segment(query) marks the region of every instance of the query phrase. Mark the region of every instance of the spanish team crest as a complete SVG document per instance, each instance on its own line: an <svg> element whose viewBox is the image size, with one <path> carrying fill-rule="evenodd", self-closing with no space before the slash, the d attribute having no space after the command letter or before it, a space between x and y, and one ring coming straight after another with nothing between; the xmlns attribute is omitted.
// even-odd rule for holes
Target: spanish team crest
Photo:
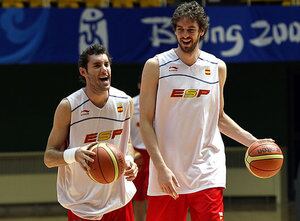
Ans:
<svg viewBox="0 0 300 221"><path fill-rule="evenodd" d="M123 104L122 103L118 103L117 106L117 110L119 113L123 112Z"/></svg>
<svg viewBox="0 0 300 221"><path fill-rule="evenodd" d="M204 72L206 76L207 75L211 75L211 71L209 67L206 67Z"/></svg>

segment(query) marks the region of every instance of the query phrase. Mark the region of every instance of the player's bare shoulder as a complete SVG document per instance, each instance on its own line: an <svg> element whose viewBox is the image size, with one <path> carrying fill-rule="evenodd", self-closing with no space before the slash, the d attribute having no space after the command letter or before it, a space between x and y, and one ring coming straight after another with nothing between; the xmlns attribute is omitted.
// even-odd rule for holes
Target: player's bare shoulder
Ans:
<svg viewBox="0 0 300 221"><path fill-rule="evenodd" d="M226 64L223 60L219 59L218 60L218 67L219 79L221 82L225 82L227 74L227 69Z"/></svg>
<svg viewBox="0 0 300 221"><path fill-rule="evenodd" d="M143 78L146 74L147 76L149 75L153 77L156 76L158 77L159 71L159 63L157 57L153 57L149 59L148 59L145 64L143 70Z"/></svg>
<svg viewBox="0 0 300 221"><path fill-rule="evenodd" d="M54 117L55 117L55 122L57 122L59 124L68 124L70 123L71 115L71 106L69 101L65 98L61 100L56 109Z"/></svg>
<svg viewBox="0 0 300 221"><path fill-rule="evenodd" d="M65 99L62 99L58 105L57 109L59 109L64 112L69 112L71 111L71 107L70 103L68 99L64 98Z"/></svg>
<svg viewBox="0 0 300 221"><path fill-rule="evenodd" d="M227 66L226 68L226 64L223 60L219 59L218 60L218 67L219 71L225 72L224 71L226 72Z"/></svg>
<svg viewBox="0 0 300 221"><path fill-rule="evenodd" d="M154 57L150 58L147 60L145 65L151 65L158 66L159 64L158 59L155 55Z"/></svg>

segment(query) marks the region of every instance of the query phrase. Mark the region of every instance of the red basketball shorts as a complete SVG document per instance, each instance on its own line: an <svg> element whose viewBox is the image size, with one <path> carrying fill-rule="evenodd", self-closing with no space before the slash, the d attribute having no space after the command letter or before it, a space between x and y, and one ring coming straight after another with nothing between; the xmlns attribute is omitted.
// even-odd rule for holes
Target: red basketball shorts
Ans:
<svg viewBox="0 0 300 221"><path fill-rule="evenodd" d="M148 177L149 179L149 162L150 158L148 153L147 150L139 149L135 148L135 150L141 154L142 162L143 163L139 166L139 170L137 176L133 181L137 189L137 191L133 199L135 201L142 201L146 199L147 199Z"/></svg>
<svg viewBox="0 0 300 221"><path fill-rule="evenodd" d="M101 221L134 221L134 217L133 208L132 202L131 201L123 207L113 211L106 214L102 217ZM93 220L83 219L75 215L72 211L68 210L68 221L91 221Z"/></svg>
<svg viewBox="0 0 300 221"><path fill-rule="evenodd" d="M175 200L171 197L166 195L164 196L148 196L148 200L147 221L185 221L187 216L188 210L190 211L191 221L224 221L223 212L224 212L223 199L223 188L211 188L205 190L194 193L188 194L180 194L178 198Z"/></svg>

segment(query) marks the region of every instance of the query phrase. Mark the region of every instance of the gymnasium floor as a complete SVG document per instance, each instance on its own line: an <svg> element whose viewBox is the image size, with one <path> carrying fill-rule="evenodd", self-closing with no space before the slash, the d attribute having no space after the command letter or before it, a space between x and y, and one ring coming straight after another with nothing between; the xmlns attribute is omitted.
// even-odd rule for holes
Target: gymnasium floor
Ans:
<svg viewBox="0 0 300 221"><path fill-rule="evenodd" d="M294 212L294 207L293 202L285 205L277 205L268 199L262 199L264 200L256 199L251 200L247 199L239 199L242 201L236 201L234 202L230 199L225 199L225 220L228 221L295 221ZM49 214L48 216L38 215L37 213L41 213L44 211L40 208L36 210L36 214L34 216L21 218L20 214L26 214L25 208L20 208L15 212L19 213L18 215L16 214L12 215L15 217L0 217L0 221L67 221L66 217L64 214L64 210L59 207L60 206L55 205L50 208L45 214ZM52 210L54 216L50 215L51 211ZM1 211L1 205L0 208Z"/></svg>

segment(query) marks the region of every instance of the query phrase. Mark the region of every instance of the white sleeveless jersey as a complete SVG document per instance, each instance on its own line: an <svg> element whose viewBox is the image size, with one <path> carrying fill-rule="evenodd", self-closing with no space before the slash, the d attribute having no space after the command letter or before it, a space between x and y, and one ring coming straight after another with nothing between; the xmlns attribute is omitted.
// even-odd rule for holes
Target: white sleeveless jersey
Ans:
<svg viewBox="0 0 300 221"><path fill-rule="evenodd" d="M141 136L140 131L140 125L139 127L140 117L139 100L139 95L138 95L133 98L134 108L134 113L131 120L131 126L130 135L132 144L135 148L140 149L146 149Z"/></svg>
<svg viewBox="0 0 300 221"><path fill-rule="evenodd" d="M69 148L81 146L96 141L108 142L115 145L125 154L127 151L127 144L129 139L130 121L130 97L121 91L111 87L109 91L109 97L107 102L103 108L99 108L90 101L83 89L78 90L66 98L71 104L71 119L69 139ZM92 220L99 219L106 213L124 206L132 199L136 191L133 183L126 180L123 175L117 180L110 184L99 184L90 179L86 173L77 162L64 166L58 167L57 192L59 203L64 207L70 210L79 217Z"/></svg>
<svg viewBox="0 0 300 221"><path fill-rule="evenodd" d="M178 180L181 187L177 189L179 194L187 194L214 187L225 187L226 175L224 145L218 127L220 96L218 70L218 59L212 55L202 51L198 59L192 66L188 66L180 60L173 49L157 55L160 73L158 86L154 126L158 141L159 149L166 164L175 175ZM162 191L157 180L157 172L151 161L150 166L150 173L148 195L166 195Z"/></svg>

